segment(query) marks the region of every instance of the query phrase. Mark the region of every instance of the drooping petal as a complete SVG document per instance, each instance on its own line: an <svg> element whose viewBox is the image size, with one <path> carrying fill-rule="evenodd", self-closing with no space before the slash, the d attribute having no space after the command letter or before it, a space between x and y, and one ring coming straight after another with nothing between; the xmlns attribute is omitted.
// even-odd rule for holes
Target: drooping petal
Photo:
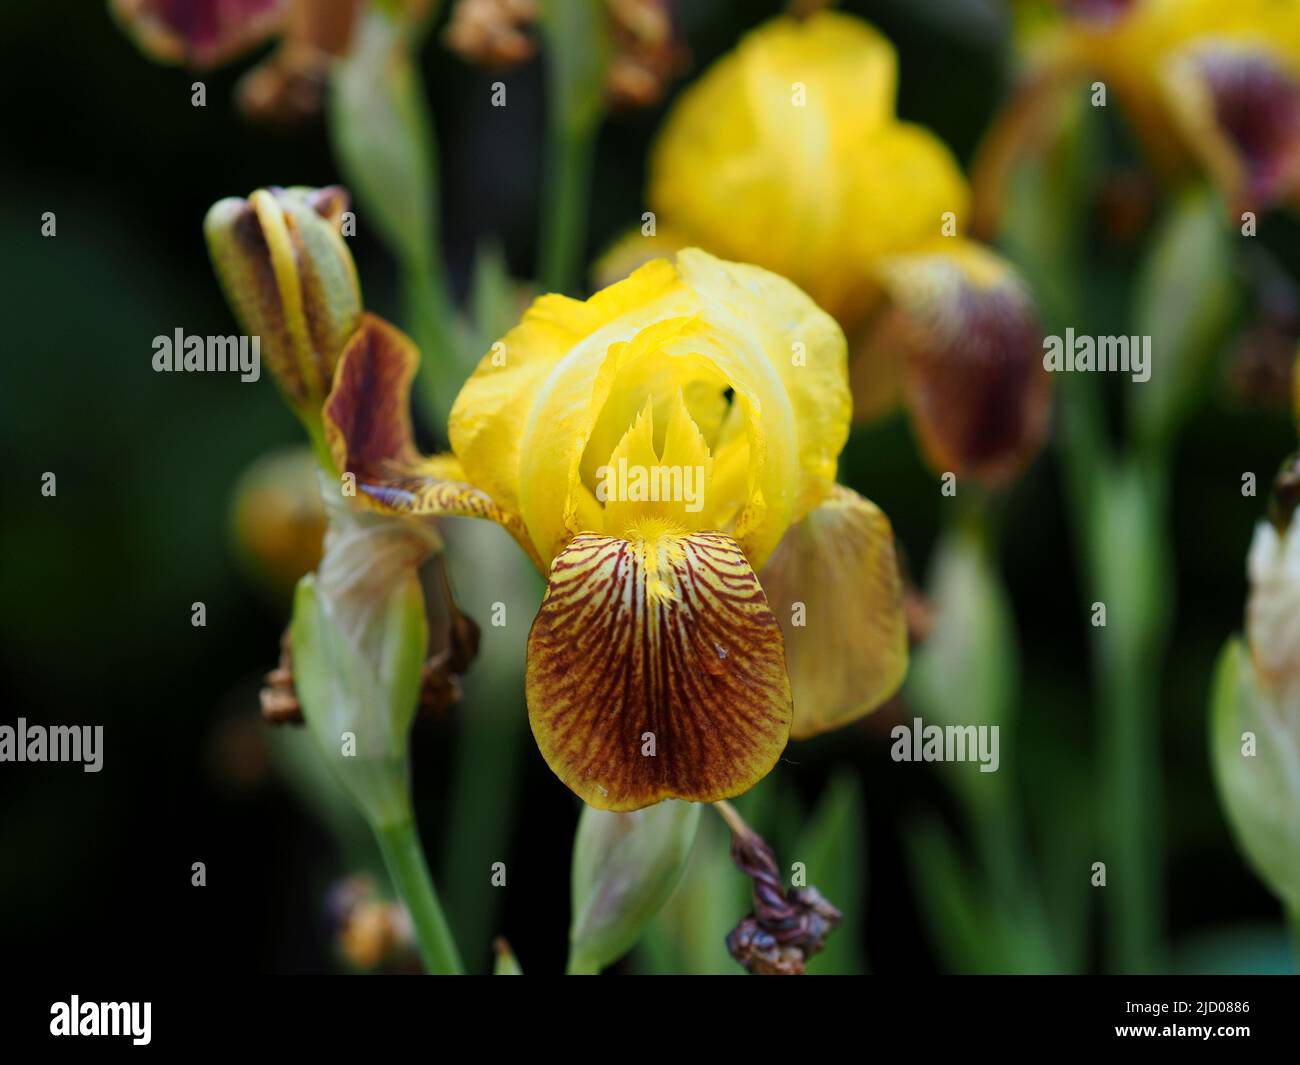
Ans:
<svg viewBox="0 0 1300 1065"><path fill-rule="evenodd" d="M608 810L634 810L671 797L706 803L745 792L773 767L787 741L791 720L791 700L780 627L738 543L719 533L680 535L648 526L635 541L596 535L578 535L554 560L546 596L529 636L526 684L530 721L540 750L553 771L589 805Z"/></svg>
<svg viewBox="0 0 1300 1065"><path fill-rule="evenodd" d="M489 494L468 480L459 461L452 455L421 456L413 443L409 395L419 356L410 339L377 316L366 314L358 331L346 345L336 371L335 385L323 409L326 441L339 472L355 476L357 496L377 509L414 516L453 516L476 517L494 521L506 528L540 566L518 515L502 507Z"/></svg>
<svg viewBox="0 0 1300 1065"><path fill-rule="evenodd" d="M993 485L1013 477L1041 445L1046 429L1050 395L1049 377L1042 361L1041 331L1033 304L1021 281L1008 264L980 246L958 239L942 239L928 250L889 259L881 270L896 313L902 316L907 363L906 390L914 424L928 462L935 471L975 476Z"/></svg>
<svg viewBox="0 0 1300 1065"><path fill-rule="evenodd" d="M258 45L279 29L288 13L289 0L113 0L112 10L142 50L159 61L202 67L218 65Z"/></svg>
<svg viewBox="0 0 1300 1065"><path fill-rule="evenodd" d="M804 738L842 726L877 708L897 690L907 670L908 650L902 588L890 522L872 502L839 485L829 499L789 531L761 574L762 584L785 635L786 658L794 701L793 739Z"/></svg>
<svg viewBox="0 0 1300 1065"><path fill-rule="evenodd" d="M1199 155L1234 211L1265 208L1279 201L1300 195L1300 76L1262 47L1231 46L1220 42L1188 48L1171 59L1166 68L1164 84L1170 107L1186 134L1188 143Z"/></svg>

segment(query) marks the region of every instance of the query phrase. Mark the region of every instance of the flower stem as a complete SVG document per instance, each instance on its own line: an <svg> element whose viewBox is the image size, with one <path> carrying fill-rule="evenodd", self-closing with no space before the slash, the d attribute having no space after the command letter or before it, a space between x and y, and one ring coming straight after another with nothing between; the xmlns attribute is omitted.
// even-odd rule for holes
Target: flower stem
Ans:
<svg viewBox="0 0 1300 1065"><path fill-rule="evenodd" d="M432 251L423 264L404 263L400 266L399 277L402 294L404 320L421 354L417 385L427 412L437 426L445 426L453 401L466 374L454 326L455 313L450 299L447 280L437 252Z"/></svg>
<svg viewBox="0 0 1300 1065"><path fill-rule="evenodd" d="M595 136L604 112L603 87L609 52L608 28L603 7L583 0L550 0L543 6L543 26L547 47L547 138L541 227L539 237L539 277L547 291L574 295L578 283L587 236L586 204L589 200Z"/></svg>
<svg viewBox="0 0 1300 1065"><path fill-rule="evenodd" d="M413 819L407 818L393 824L375 827L375 833L394 885L405 903L413 921L422 958L429 973L436 975L461 975L464 971L458 950L442 909L426 863Z"/></svg>
<svg viewBox="0 0 1300 1065"><path fill-rule="evenodd" d="M586 238L586 221L585 202L589 192L593 148L591 133L586 130L577 130L553 121L549 135L545 182L545 205L541 220L539 275L546 291L573 294L576 290Z"/></svg>
<svg viewBox="0 0 1300 1065"><path fill-rule="evenodd" d="M1165 529L1165 466L1161 453L1143 455L1132 448L1117 457L1107 444L1101 408L1091 382L1073 382L1063 395L1062 439L1070 505L1087 585L1087 601L1104 603L1111 616L1105 625L1092 628L1104 782L1101 842L1116 882L1105 897L1109 907L1109 949L1114 969L1129 973L1150 972L1159 962L1163 868L1159 835L1161 788L1159 753L1159 673L1166 649L1163 605L1162 546L1170 541ZM1100 516L1122 504L1129 519L1121 546Z"/></svg>

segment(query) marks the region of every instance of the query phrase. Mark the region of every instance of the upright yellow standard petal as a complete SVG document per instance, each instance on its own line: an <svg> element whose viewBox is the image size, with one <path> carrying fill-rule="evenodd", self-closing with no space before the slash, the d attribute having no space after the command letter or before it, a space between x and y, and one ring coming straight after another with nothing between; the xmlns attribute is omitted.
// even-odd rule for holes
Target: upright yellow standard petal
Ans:
<svg viewBox="0 0 1300 1065"><path fill-rule="evenodd" d="M787 527L823 499L833 483L836 459L847 435L850 402L847 389L845 342L838 325L793 284L759 268L725 262L690 248L671 261L655 260L584 302L549 296L539 300L496 351L486 356L454 404L451 442L469 480L523 520L538 556L546 564L580 531L623 536L631 501L599 498L605 471L621 462L644 467L670 467L674 476L703 466L709 472L702 500L649 500L663 505L638 509L675 522L680 531L711 528L735 536L753 565L761 565ZM632 432L639 418L645 420L640 435Z"/></svg>
<svg viewBox="0 0 1300 1065"><path fill-rule="evenodd" d="M952 155L929 131L895 121L896 58L889 42L867 23L847 15L823 12L804 20L778 18L760 26L681 95L656 145L651 162L650 202L667 231L725 257L758 264L791 279L847 327L865 314L875 293L869 267L874 258L938 234L943 211L963 213L967 196L965 181Z"/></svg>
<svg viewBox="0 0 1300 1065"><path fill-rule="evenodd" d="M554 559L547 593L529 636L526 685L530 722L540 750L553 771L589 805L606 810L635 810L670 797L706 803L744 793L771 769L786 744L791 722L791 699L781 632L757 579L735 540L719 533L672 534L652 521L640 528L634 540L594 535L579 535Z"/></svg>
<svg viewBox="0 0 1300 1065"><path fill-rule="evenodd" d="M806 738L847 724L883 704L902 684L908 661L907 629L903 610L902 587L889 520L874 504L846 488L837 486L830 498L789 531L761 574L762 584L785 635L786 656L794 702L792 738Z"/></svg>

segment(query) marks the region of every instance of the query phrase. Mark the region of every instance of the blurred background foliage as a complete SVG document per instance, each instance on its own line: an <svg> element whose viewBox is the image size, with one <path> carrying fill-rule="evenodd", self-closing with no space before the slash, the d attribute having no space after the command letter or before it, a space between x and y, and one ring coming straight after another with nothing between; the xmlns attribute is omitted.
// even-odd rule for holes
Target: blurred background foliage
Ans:
<svg viewBox="0 0 1300 1065"><path fill-rule="evenodd" d="M200 222L212 201L272 183L322 186L339 180L321 122L288 132L248 125L230 101L242 64L197 76L145 62L97 2L12 0L0 18L0 78L8 105L0 125L0 221L7 348L0 391L0 450L10 462L0 533L0 631L5 719L105 725L105 770L7 764L0 769L0 899L8 948L29 964L257 971L315 971L340 965L327 931L326 889L341 874L379 866L351 811L326 803L305 817L298 781L318 772L294 734L267 732L256 713L260 675L275 664L288 603L241 567L231 534L233 493L252 462L301 438L270 383L151 371L151 338L163 333L229 334L233 325L209 268ZM1093 970L1106 965L1089 867L1101 854L1092 634L1061 461L1049 447L986 518L998 528L991 553L954 556L941 575L983 589L987 676L959 675L961 695L1001 702L1005 729L994 817L971 816L960 767L891 762L889 727L916 714L944 716L925 677L859 726L790 748L778 770L739 804L746 818L850 916L810 971ZM1277 905L1234 849L1211 783L1205 714L1215 653L1242 617L1245 548L1264 501L1241 496L1242 473L1255 472L1263 488L1295 437L1285 406L1243 399L1240 339L1257 309L1244 299L1186 402L1190 414L1171 451L1167 530L1158 563L1169 655L1142 664L1159 699L1161 917L1172 969L1273 970L1290 966ZM559 972L567 946L569 854L578 807L528 741L516 658L540 585L519 581L509 624L468 680L465 702L445 720L418 723L413 744L418 821L469 966L486 972L491 935L504 933L526 972ZM480 249L490 245L513 277L533 276L544 107L540 64L497 75L465 66L433 35L422 56L441 160L445 254L458 299L469 300ZM967 164L1008 86L1010 18L995 0L861 0L840 5L873 21L900 50L900 116L930 126ZM1071 289L1087 303L1070 322L1095 334L1128 333L1149 247L1167 221L1168 201L1150 195L1124 122L1110 109L1085 115L1088 162L1066 205L1083 234ZM747 908L747 883L728 863L722 823L706 817L686 878L624 969L734 972L721 938ZM854 431L840 475L890 514L912 580L923 582L942 534L962 536L901 415ZM607 120L598 139L587 260L641 216L647 149L668 103ZM693 62L687 80L781 4L695 0L675 7ZM498 598L482 530L451 530L452 574L464 608L482 623ZM393 264L363 220L353 244L369 308L401 322L402 301ZM1300 277L1300 235L1295 218L1272 214L1256 241L1284 276ZM1003 235L1035 287L1034 253L1051 257L1064 238L1042 217ZM1098 396L1107 425L1121 419L1118 381ZM1251 257L1207 264L1193 247L1188 264L1249 271ZM507 82L509 106L489 106L494 80ZM207 82L207 107L191 107L190 83ZM207 863L207 888L190 887L192 862ZM493 861L507 863L507 887L488 885ZM468 714L487 722L464 752ZM207 604L207 627L191 627L191 603ZM58 475L57 497L40 496L44 471ZM57 237L40 236L44 211L57 214ZM1157 308L1173 324L1191 307ZM1047 293L1045 320L1062 322Z"/></svg>

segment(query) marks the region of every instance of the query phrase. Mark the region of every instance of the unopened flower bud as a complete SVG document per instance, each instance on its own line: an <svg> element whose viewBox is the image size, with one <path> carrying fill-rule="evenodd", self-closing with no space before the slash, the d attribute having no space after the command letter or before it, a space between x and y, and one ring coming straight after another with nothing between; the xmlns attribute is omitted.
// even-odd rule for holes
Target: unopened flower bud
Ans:
<svg viewBox="0 0 1300 1065"><path fill-rule="evenodd" d="M497 937L494 941L493 947L496 956L493 975L523 975L523 971L508 942L504 937Z"/></svg>
<svg viewBox="0 0 1300 1065"><path fill-rule="evenodd" d="M349 507L332 481L322 474L322 494L330 522L319 572L304 577L298 586L291 632L294 683L306 723L329 765L374 826L388 826L409 820L408 750L409 730L416 711L428 636L423 590L417 570L429 554L441 548L439 537L431 526Z"/></svg>
<svg viewBox="0 0 1300 1065"><path fill-rule="evenodd" d="M214 267L236 318L247 335L260 337L261 350L288 402L310 426L319 423L319 410L331 387L335 365L349 337L361 323L362 303L356 268L339 229L342 215L347 206L347 193L337 186L322 189L272 188L255 191L248 199L230 198L217 202L206 215L205 232Z"/></svg>
<svg viewBox="0 0 1300 1065"><path fill-rule="evenodd" d="M416 962L414 929L408 912L402 904L382 897L372 877L363 874L351 876L333 885L327 898L327 912L334 929L335 941L340 953L351 967L364 972L409 970Z"/></svg>
<svg viewBox="0 0 1300 1065"><path fill-rule="evenodd" d="M316 473L317 464L310 449L301 445L259 457L241 476L231 497L230 528L237 555L245 570L278 605L286 605L300 576L315 569L320 561L325 520Z"/></svg>
<svg viewBox="0 0 1300 1065"><path fill-rule="evenodd" d="M1211 755L1218 789L1230 824L1240 846L1255 871L1295 919L1300 918L1300 778L1295 767L1300 766L1300 525L1294 512L1282 532L1269 521L1258 524L1247 560L1251 588L1246 617L1246 647L1239 638L1230 640L1219 661L1213 690L1211 712Z"/></svg>
<svg viewBox="0 0 1300 1065"><path fill-rule="evenodd" d="M1289 520L1279 525L1263 521L1257 526L1247 560L1250 588L1246 617L1247 640L1256 669L1266 687L1285 694L1300 693L1300 526L1296 523L1294 505ZM1298 490L1292 482L1290 492Z"/></svg>
<svg viewBox="0 0 1300 1065"><path fill-rule="evenodd" d="M699 822L699 804L667 800L633 812L612 812L584 806L575 840L572 871L572 923L570 933L570 972L594 973L618 959L635 944L644 929L675 888L691 850Z"/></svg>

